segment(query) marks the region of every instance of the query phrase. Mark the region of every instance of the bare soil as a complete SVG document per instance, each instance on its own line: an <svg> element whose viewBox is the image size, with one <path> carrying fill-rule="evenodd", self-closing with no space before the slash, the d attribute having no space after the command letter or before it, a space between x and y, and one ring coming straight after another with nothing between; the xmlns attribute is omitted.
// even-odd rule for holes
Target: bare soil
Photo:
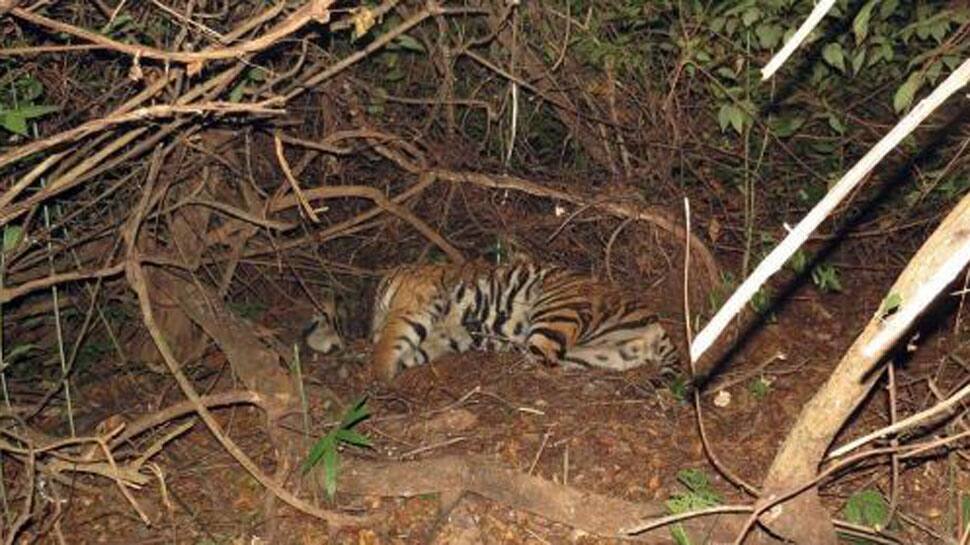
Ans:
<svg viewBox="0 0 970 545"><path fill-rule="evenodd" d="M310 443L332 425L346 405L366 393L373 417L358 428L375 442L373 450L347 448L342 455L359 459L408 460L451 454L479 453L509 468L634 502L664 500L681 490L676 473L689 467L705 471L727 504L752 500L717 474L703 452L692 407L676 397L666 383L644 370L619 373L548 368L518 354L465 353L405 373L391 389L369 384L365 367L367 343L357 341L347 353L338 358L304 357L304 381L310 404ZM347 529L330 536L322 524L281 507L277 521L260 520L267 494L221 448L201 425L158 454L156 461L165 478L167 506L157 485L136 494L155 524L144 526L113 487L101 487L99 494L76 493L66 505L61 526L70 543L256 543L252 537L274 524L281 543L389 544L446 543L527 544L563 543L606 544L620 541L595 537L468 494L444 518L435 495L410 498L360 498L338 493L334 506L384 514L384 528ZM703 392L703 416L715 455L745 481L758 486L790 424L878 305L891 275L885 271L843 270L844 292L824 295L807 282L757 330ZM966 461L954 455L937 455L905 464L900 478L898 522L891 528L903 543L929 543L954 534L953 505L958 491L966 488ZM180 401L178 390L167 377L122 375L87 386L79 395L97 417L119 414L131 417ZM952 314L934 334L927 335L898 375L901 408L917 410L929 400L928 376L944 390L960 377L944 356L958 348L961 336L952 334ZM257 411L237 408L220 411L219 418L235 440L270 471L273 455ZM871 486L890 494L888 464L872 464L842 476L821 490L831 512L838 512L852 493ZM841 438L850 437L887 423L886 392L876 391ZM216 352L194 377L209 393L234 386L231 375ZM301 319L282 302L263 315L263 325L293 339ZM131 389L156 392L149 407L129 405ZM317 494L295 474L289 482L307 496ZM292 432L302 434L299 417Z"/></svg>

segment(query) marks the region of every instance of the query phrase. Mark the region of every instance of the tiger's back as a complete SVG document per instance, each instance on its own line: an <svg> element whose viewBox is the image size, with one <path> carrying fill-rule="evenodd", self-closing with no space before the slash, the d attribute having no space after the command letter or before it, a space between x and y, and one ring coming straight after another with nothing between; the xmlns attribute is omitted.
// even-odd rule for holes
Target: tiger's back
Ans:
<svg viewBox="0 0 970 545"><path fill-rule="evenodd" d="M475 262L461 266L437 264L401 267L386 275L378 288L371 331L375 345L372 363L377 376L386 381L392 380L402 369L430 362L445 354L473 349L493 349L524 348L552 363L623 370L647 364L666 366L673 364L677 358L675 346L649 307L635 300L611 285L564 268L539 266L528 261L497 267Z"/></svg>

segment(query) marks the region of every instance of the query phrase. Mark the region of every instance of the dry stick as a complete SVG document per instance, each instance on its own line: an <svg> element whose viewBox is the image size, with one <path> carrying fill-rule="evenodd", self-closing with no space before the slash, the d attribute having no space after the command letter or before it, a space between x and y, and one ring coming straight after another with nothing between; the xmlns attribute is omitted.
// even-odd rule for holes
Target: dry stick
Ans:
<svg viewBox="0 0 970 545"><path fill-rule="evenodd" d="M762 81L769 79L784 63L805 39L811 31L822 19L835 3L835 0L821 0L816 4L808 17L792 36L784 45L780 51L772 57L762 70Z"/></svg>
<svg viewBox="0 0 970 545"><path fill-rule="evenodd" d="M693 401L698 429L705 455L720 473L730 482L756 498L759 494L759 489L747 482L725 466L715 454L708 439L702 413L702 408L699 389L695 385L693 389ZM683 300L685 324L685 336L688 348L692 345L692 330L689 295L690 245L691 219L689 199L684 197L685 247L683 281ZM696 377L696 363L692 360L690 364L690 376L693 381Z"/></svg>
<svg viewBox="0 0 970 545"><path fill-rule="evenodd" d="M293 173L285 156L281 139L278 133L274 135L274 147L277 159L284 174L305 213L313 223L319 223L320 220L315 211L311 206L294 176Z"/></svg>
<svg viewBox="0 0 970 545"><path fill-rule="evenodd" d="M967 384L957 392L948 398L928 409L919 412L890 425L859 438L833 450L826 459L832 459L842 456L851 451L872 441L888 435L894 434L929 419L938 414L948 411L959 404L966 397L970 394L970 384Z"/></svg>
<svg viewBox="0 0 970 545"><path fill-rule="evenodd" d="M83 271L57 274L51 275L26 282L14 288L0 287L0 304L9 302L25 295L33 291L50 287L55 285L84 279L101 278L121 274L125 269L125 264L122 262L112 266L90 271Z"/></svg>
<svg viewBox="0 0 970 545"><path fill-rule="evenodd" d="M405 33L431 16L449 14L462 14L472 12L470 9L462 8L445 9L433 3L425 7L425 8L408 18L395 28L376 38L364 48L329 66L315 75L308 77L305 81L295 83L294 88L284 95L284 100L288 102L308 89L313 87L332 77L386 45L399 36Z"/></svg>
<svg viewBox="0 0 970 545"><path fill-rule="evenodd" d="M0 210L9 205L12 200L35 181L40 178L49 167L64 157L68 152L65 151L53 154L37 165L26 175L15 183L14 185L5 191L0 197Z"/></svg>
<svg viewBox="0 0 970 545"><path fill-rule="evenodd" d="M102 47L94 44L85 44L83 45L38 46L32 47L26 47L6 48L0 49L0 57L34 55L48 53L56 53L102 49Z"/></svg>
<svg viewBox="0 0 970 545"><path fill-rule="evenodd" d="M128 424L120 435L111 440L109 444L113 449L150 429L157 427L170 421L196 412L195 405L190 399L157 411ZM247 390L234 390L200 397L200 402L208 408L242 404L249 404L265 409L263 400L257 393Z"/></svg>
<svg viewBox="0 0 970 545"><path fill-rule="evenodd" d="M691 350L691 361L697 361L706 352L731 320L772 275L780 269L811 234L850 192L854 190L871 170L930 114L951 95L967 84L970 79L970 59L966 59L939 87L918 104L862 158L856 163L824 197L791 231L787 237L763 260L697 336Z"/></svg>
<svg viewBox="0 0 970 545"><path fill-rule="evenodd" d="M367 522L366 518L349 516L316 508L297 497L275 482L258 467L225 433L220 425L203 403L201 398L182 371L155 319L148 291L148 285L143 268L135 253L135 233L142 217L137 215L125 234L129 253L126 271L129 283L138 297L145 324L167 366L183 392L192 403L196 411L225 450L259 482L277 497L297 510L325 521L334 527L342 527ZM143 199L143 204L148 202Z"/></svg>
<svg viewBox="0 0 970 545"><path fill-rule="evenodd" d="M148 58L192 64L189 69L190 75L200 71L202 63L207 60L234 59L246 54L262 50L273 45L283 38L297 31L311 21L316 21L323 24L329 22L331 0L311 0L263 35L237 46L192 52L166 51L143 45L132 45L117 41L92 31L50 19L22 8L15 8L10 12L15 16L42 27L58 32L62 32L76 36L106 48L133 56L137 64L139 58ZM276 10L275 6L270 10Z"/></svg>
<svg viewBox="0 0 970 545"><path fill-rule="evenodd" d="M755 503L752 515L748 518L733 545L741 545L747 534L758 519L765 511L792 498L817 485L828 477L857 462L870 457L896 453L902 450L909 451L899 456L903 458L916 456L927 451L970 436L970 431L965 431L953 436L944 437L924 443L902 447L877 448L855 454L831 465L812 479L800 485L794 486L768 498L764 498Z"/></svg>
<svg viewBox="0 0 970 545"><path fill-rule="evenodd" d="M163 89L169 82L169 77L162 77L113 111L109 116L121 115L127 113L138 105L153 97ZM59 143L69 141L79 137L86 133L74 135L67 137L61 137L64 133L59 134L42 140L32 142L26 146L32 146L24 152L24 156L30 155L48 148ZM17 191L8 190L3 196L2 206L0 206L0 210L15 198L24 188L20 188L17 183ZM58 139L48 144L47 141L52 138ZM1 169L5 164L0 164ZM180 71L173 71L171 74ZM16 157L13 161L19 160Z"/></svg>
<svg viewBox="0 0 970 545"><path fill-rule="evenodd" d="M278 99L271 99L262 103L252 104L244 104L216 101L193 104L171 105L167 104L143 107L130 112L119 113L103 118L92 120L73 128L44 139L35 141L0 155L0 168L38 152L63 143L71 141L111 126L150 119L170 117L178 113L201 114L205 112L238 113L242 112L276 114L283 113L283 110L268 108L268 104L278 102Z"/></svg>
<svg viewBox="0 0 970 545"><path fill-rule="evenodd" d="M505 175L492 176L474 172L463 172L438 169L428 171L445 181L470 183L494 189L513 189L535 196L559 200L580 206L590 205L607 211L618 216L632 218L650 223L677 237L689 238L694 252L698 253L707 270L709 282L716 283L719 273L716 261L710 251L695 235L686 232L684 228L669 218L660 209L635 207L609 202L595 202L555 189L543 186L522 178Z"/></svg>
<svg viewBox="0 0 970 545"><path fill-rule="evenodd" d="M462 253L453 246L441 235L428 224L416 216L408 209L387 198L383 193L373 187L365 186L332 186L310 189L303 192L308 201L319 199L355 197L369 199L382 209L409 223L419 232L445 252L454 263L463 263L465 259ZM295 205L297 197L285 197L270 204L270 210L275 212Z"/></svg>
<svg viewBox="0 0 970 545"><path fill-rule="evenodd" d="M13 545L21 529L30 519L33 513L33 499L35 495L36 477L36 460L34 451L32 448L28 450L26 467L27 471L28 490L24 496L24 509L20 516L10 525L9 532L4 542L4 545Z"/></svg>
<svg viewBox="0 0 970 545"><path fill-rule="evenodd" d="M193 198L188 200L167 211L170 211L182 205L196 205L211 208L225 213L236 218L255 225L270 229L281 231L288 231L297 227L297 224L269 219L260 217L252 213L223 202L199 198Z"/></svg>

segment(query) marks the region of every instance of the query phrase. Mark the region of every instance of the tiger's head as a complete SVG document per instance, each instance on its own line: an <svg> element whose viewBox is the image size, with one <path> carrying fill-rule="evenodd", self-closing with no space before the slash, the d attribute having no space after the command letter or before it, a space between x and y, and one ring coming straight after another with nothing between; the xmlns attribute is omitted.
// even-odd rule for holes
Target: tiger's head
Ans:
<svg viewBox="0 0 970 545"><path fill-rule="evenodd" d="M343 349L345 344L340 331L340 322L336 302L331 298L322 302L321 307L304 330L303 337L308 347L323 354L329 354Z"/></svg>

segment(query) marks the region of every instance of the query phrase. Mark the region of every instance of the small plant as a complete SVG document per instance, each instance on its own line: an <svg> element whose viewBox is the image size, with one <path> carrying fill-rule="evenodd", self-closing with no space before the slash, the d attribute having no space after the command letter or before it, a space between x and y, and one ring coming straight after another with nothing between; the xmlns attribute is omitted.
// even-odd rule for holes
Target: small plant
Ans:
<svg viewBox="0 0 970 545"><path fill-rule="evenodd" d="M762 376L755 379L749 384L748 389L752 396L759 401L765 398L771 390L771 381Z"/></svg>
<svg viewBox="0 0 970 545"><path fill-rule="evenodd" d="M237 103L241 101L245 93L252 87L265 82L267 78L267 72L258 67L254 67L245 71L240 80L230 91L228 98L229 102Z"/></svg>
<svg viewBox="0 0 970 545"><path fill-rule="evenodd" d="M752 297L750 303L751 307L756 313L765 317L770 320L774 319L773 313L770 312L773 298L772 290L768 287L764 286L757 291Z"/></svg>
<svg viewBox="0 0 970 545"><path fill-rule="evenodd" d="M888 522L889 506L885 498L879 491L872 489L864 489L851 495L843 509L843 515L846 520L851 523L880 529L885 528ZM853 536L848 541L857 545L867 545L875 542L867 539Z"/></svg>
<svg viewBox="0 0 970 545"><path fill-rule="evenodd" d="M680 402L687 400L689 392L689 382L686 376L682 374L677 374L671 378L668 387L673 397Z"/></svg>
<svg viewBox="0 0 970 545"><path fill-rule="evenodd" d="M841 292L843 288L840 281L840 273L837 267L829 263L820 263L813 268L812 273L812 278L813 282L820 291L825 292Z"/></svg>
<svg viewBox="0 0 970 545"><path fill-rule="evenodd" d="M322 459L324 472L324 485L328 498L332 500L335 494L339 462L339 446L344 443L363 447L371 447L373 442L368 438L352 429L371 415L366 405L367 398L365 396L352 405L344 414L339 424L315 443L303 464L304 473L318 465Z"/></svg>
<svg viewBox="0 0 970 545"><path fill-rule="evenodd" d="M798 249L789 260L787 264L794 273L799 275L805 272L807 266L810 260L810 255L802 249Z"/></svg>
<svg viewBox="0 0 970 545"><path fill-rule="evenodd" d="M0 100L0 126L12 133L22 136L28 136L28 121L48 114L57 111L57 107L53 106L36 104L35 101L43 95L43 87L40 81L28 75L15 81L10 92Z"/></svg>
<svg viewBox="0 0 970 545"><path fill-rule="evenodd" d="M902 304L902 298L897 292L890 292L884 300L880 312L880 318L885 319L896 313Z"/></svg>
<svg viewBox="0 0 970 545"><path fill-rule="evenodd" d="M675 493L666 502L667 507L671 514L679 514L712 507L720 504L722 500L719 494L714 491L706 474L702 471L694 469L685 469L678 472L677 479L688 491ZM688 545L692 544L682 525L678 523L671 527L671 533L677 545Z"/></svg>

